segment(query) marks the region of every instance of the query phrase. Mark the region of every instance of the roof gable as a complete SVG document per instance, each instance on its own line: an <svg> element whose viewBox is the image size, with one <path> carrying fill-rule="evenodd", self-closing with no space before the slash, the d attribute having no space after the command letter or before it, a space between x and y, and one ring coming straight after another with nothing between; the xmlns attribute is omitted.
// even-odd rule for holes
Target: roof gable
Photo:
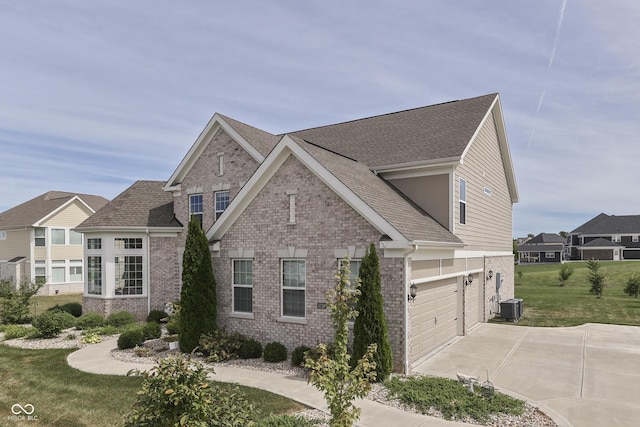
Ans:
<svg viewBox="0 0 640 427"><path fill-rule="evenodd" d="M306 167L322 180L326 185L383 234L398 242L427 241L438 244L462 245L461 241L429 216L410 203L389 185L360 163L322 148L290 136L284 136L217 221L207 232L207 237L211 240L220 240L240 215L249 205L289 156L293 155Z"/></svg>
<svg viewBox="0 0 640 427"><path fill-rule="evenodd" d="M594 226L598 223L609 217L610 216L604 213L600 213L600 214L583 224L572 231L571 230L571 234L579 234L590 228Z"/></svg>

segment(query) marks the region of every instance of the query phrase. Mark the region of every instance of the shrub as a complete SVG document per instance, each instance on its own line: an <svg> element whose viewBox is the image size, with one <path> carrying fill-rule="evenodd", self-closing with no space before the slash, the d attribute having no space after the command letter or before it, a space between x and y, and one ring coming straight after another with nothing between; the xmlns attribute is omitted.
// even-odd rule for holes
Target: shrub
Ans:
<svg viewBox="0 0 640 427"><path fill-rule="evenodd" d="M146 321L149 323L153 322L158 323L162 323L162 320L167 318L167 314L162 310L151 310L148 315Z"/></svg>
<svg viewBox="0 0 640 427"><path fill-rule="evenodd" d="M167 332L172 335L178 334L179 330L178 318L171 318L171 319L166 325Z"/></svg>
<svg viewBox="0 0 640 427"><path fill-rule="evenodd" d="M214 362L219 362L235 358L237 358L242 342L246 340L246 338L239 334L228 334L223 330L216 330L216 331L207 335L203 335L200 340L198 349L207 357L207 361Z"/></svg>
<svg viewBox="0 0 640 427"><path fill-rule="evenodd" d="M144 336L142 328L132 328L122 333L117 340L117 344L118 348L122 350L126 349L133 348L140 345L144 342Z"/></svg>
<svg viewBox="0 0 640 427"><path fill-rule="evenodd" d="M5 339L10 340L24 337L28 336L32 332L33 328L21 325L7 325L4 329Z"/></svg>
<svg viewBox="0 0 640 427"><path fill-rule="evenodd" d="M308 419L300 415L270 415L270 416L262 420L257 423L256 427L311 427L319 425L323 423L323 421L319 419Z"/></svg>
<svg viewBox="0 0 640 427"><path fill-rule="evenodd" d="M76 321L76 328L83 330L85 330L103 326L104 322L103 316L97 313L86 313L78 318Z"/></svg>
<svg viewBox="0 0 640 427"><path fill-rule="evenodd" d="M105 325L103 326L91 329L90 332L94 332L100 335L104 336L115 335L121 332L119 329L114 326L110 325Z"/></svg>
<svg viewBox="0 0 640 427"><path fill-rule="evenodd" d="M32 320L29 311L29 299L38 292L42 285L28 282L21 282L17 288L10 280L0 280L0 322L7 324L27 323Z"/></svg>
<svg viewBox="0 0 640 427"><path fill-rule="evenodd" d="M628 280L626 285L623 291L628 295L637 298L640 292L640 273L634 273Z"/></svg>
<svg viewBox="0 0 640 427"><path fill-rule="evenodd" d="M236 386L222 388L217 385L211 385L207 380L208 372L201 363L192 361L183 357L160 359L158 365L149 371L132 373L143 377L142 390L138 392L138 400L134 405L133 412L125 417L125 427L143 426L244 426L251 425L256 416L255 410Z"/></svg>
<svg viewBox="0 0 640 427"><path fill-rule="evenodd" d="M259 358L262 356L263 348L261 343L251 337L242 341L238 350L238 356L242 359Z"/></svg>
<svg viewBox="0 0 640 427"><path fill-rule="evenodd" d="M102 342L102 339L97 333L93 332L87 331L81 341L86 344L94 344Z"/></svg>
<svg viewBox="0 0 640 427"><path fill-rule="evenodd" d="M80 303L73 302L60 305L57 304L47 310L51 311L56 310L66 312L72 315L77 318L82 317L82 306Z"/></svg>
<svg viewBox="0 0 640 427"><path fill-rule="evenodd" d="M559 276L558 276L561 283L561 286L564 286L566 281L571 277L574 271L573 267L571 265L564 263L561 267L559 272Z"/></svg>
<svg viewBox="0 0 640 427"><path fill-rule="evenodd" d="M606 270L601 270L601 265L597 260L592 259L587 262L587 266L589 270L588 276L588 280L591 284L590 293L595 294L597 298L602 298L603 288L606 286L607 276Z"/></svg>
<svg viewBox="0 0 640 427"><path fill-rule="evenodd" d="M150 322L152 323L146 323L142 328L144 340L156 339L161 337L162 331L161 333L161 328L159 324L154 322Z"/></svg>
<svg viewBox="0 0 640 427"><path fill-rule="evenodd" d="M287 359L287 351L286 347L282 344L278 342L272 342L267 344L264 348L264 360L272 363L279 362L283 361Z"/></svg>
<svg viewBox="0 0 640 427"><path fill-rule="evenodd" d="M299 346L294 349L291 355L291 362L292 366L303 366L305 361L305 355L308 351L312 350L308 347L303 345L304 346Z"/></svg>
<svg viewBox="0 0 640 427"><path fill-rule="evenodd" d="M107 318L105 322L108 326L109 325L117 327L121 327L126 325L135 323L135 319L133 315L126 311L119 311L110 314Z"/></svg>
<svg viewBox="0 0 640 427"><path fill-rule="evenodd" d="M45 311L33 319L32 323L33 327L37 330L38 334L44 338L52 338L58 336L61 331L73 326L75 322L75 318L69 313L58 311Z"/></svg>

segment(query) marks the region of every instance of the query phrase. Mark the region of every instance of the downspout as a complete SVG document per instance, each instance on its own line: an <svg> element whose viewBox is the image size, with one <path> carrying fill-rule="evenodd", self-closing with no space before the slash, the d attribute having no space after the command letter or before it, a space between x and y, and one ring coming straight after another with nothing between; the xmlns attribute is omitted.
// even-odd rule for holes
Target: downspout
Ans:
<svg viewBox="0 0 640 427"><path fill-rule="evenodd" d="M150 313L151 309L151 288L150 265L151 260L150 255L150 233L148 228L145 229L147 238L146 251L145 257L147 261L146 262L146 266L147 288L147 313Z"/></svg>
<svg viewBox="0 0 640 427"><path fill-rule="evenodd" d="M404 293L403 297L404 303L404 330L405 334L404 341L404 372L407 376L410 372L410 359L409 322L409 300L410 274L408 274L410 265L409 264L411 257L418 249L418 245L414 244L412 249L404 255L404 273L405 277L404 284Z"/></svg>

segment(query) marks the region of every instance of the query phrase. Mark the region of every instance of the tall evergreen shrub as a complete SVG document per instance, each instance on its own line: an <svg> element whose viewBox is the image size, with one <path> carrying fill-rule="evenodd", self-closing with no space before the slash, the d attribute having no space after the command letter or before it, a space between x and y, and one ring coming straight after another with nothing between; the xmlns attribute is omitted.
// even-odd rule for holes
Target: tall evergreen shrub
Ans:
<svg viewBox="0 0 640 427"><path fill-rule="evenodd" d="M198 345L201 335L213 333L216 329L217 302L216 295L216 284L211 261L211 256L207 239L205 234L196 218L192 218L189 223L183 258L182 287L180 303L181 307L178 324L178 339L180 347L183 352L191 352Z"/></svg>
<svg viewBox="0 0 640 427"><path fill-rule="evenodd" d="M352 365L365 354L370 344L377 344L377 349L373 360L376 364L376 381L384 381L392 371L392 351L389 339L387 323L383 308L383 302L379 261L374 244L371 244L361 262L359 274L361 294L356 307L358 314L355 320L353 330L354 335Z"/></svg>

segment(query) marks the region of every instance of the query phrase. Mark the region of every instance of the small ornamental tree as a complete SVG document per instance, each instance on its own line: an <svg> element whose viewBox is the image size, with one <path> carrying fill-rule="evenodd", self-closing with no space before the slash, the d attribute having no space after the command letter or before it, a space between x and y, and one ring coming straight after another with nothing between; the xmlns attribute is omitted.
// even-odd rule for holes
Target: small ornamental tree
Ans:
<svg viewBox="0 0 640 427"><path fill-rule="evenodd" d="M192 217L189 223L183 258L182 287L180 303L180 312L178 322L178 338L180 349L184 352L192 352L198 345L201 335L213 333L216 329L217 304L216 293L216 284L211 261L211 256L207 239L205 234L196 218Z"/></svg>
<svg viewBox="0 0 640 427"><path fill-rule="evenodd" d="M377 344L377 351L373 359L376 363L377 381L384 381L392 371L392 351L389 339L387 323L383 307L379 261L374 244L371 244L362 260L359 273L360 287L361 294L358 299L356 310L358 314L355 320L353 328L354 339L353 343L352 366L365 354L369 345Z"/></svg>
<svg viewBox="0 0 640 427"><path fill-rule="evenodd" d="M561 286L564 286L566 281L570 278L574 271L573 267L568 264L562 264L561 268L559 272L559 279L561 283Z"/></svg>
<svg viewBox="0 0 640 427"><path fill-rule="evenodd" d="M327 301L335 329L335 333L333 345L333 358L328 353L326 344L319 344L316 350L320 354L317 359L306 357L305 367L310 370L309 382L324 393L331 415L330 427L351 427L359 419L360 411L353 403L353 399L365 397L371 388L371 383L376 377L374 357L376 350L376 345L372 344L368 347L367 351L352 370L347 349L348 333L348 321L356 316L356 312L352 308L359 294L359 290L349 286L349 257L341 260L339 272L336 277L337 283L335 289L327 293Z"/></svg>
<svg viewBox="0 0 640 427"><path fill-rule="evenodd" d="M7 324L12 324L25 323L30 322L31 318L29 311L30 298L35 295L43 285L41 282L34 282L23 281L17 287L10 280L0 280L0 323Z"/></svg>
<svg viewBox="0 0 640 427"><path fill-rule="evenodd" d="M637 298L640 293L640 273L634 273L628 280L626 285L623 291L630 296Z"/></svg>
<svg viewBox="0 0 640 427"><path fill-rule="evenodd" d="M591 284L590 293L594 294L598 298L602 298L603 289L606 284L606 271L601 269L601 264L597 261L592 259L587 262L587 266L589 270L588 276L588 280Z"/></svg>

